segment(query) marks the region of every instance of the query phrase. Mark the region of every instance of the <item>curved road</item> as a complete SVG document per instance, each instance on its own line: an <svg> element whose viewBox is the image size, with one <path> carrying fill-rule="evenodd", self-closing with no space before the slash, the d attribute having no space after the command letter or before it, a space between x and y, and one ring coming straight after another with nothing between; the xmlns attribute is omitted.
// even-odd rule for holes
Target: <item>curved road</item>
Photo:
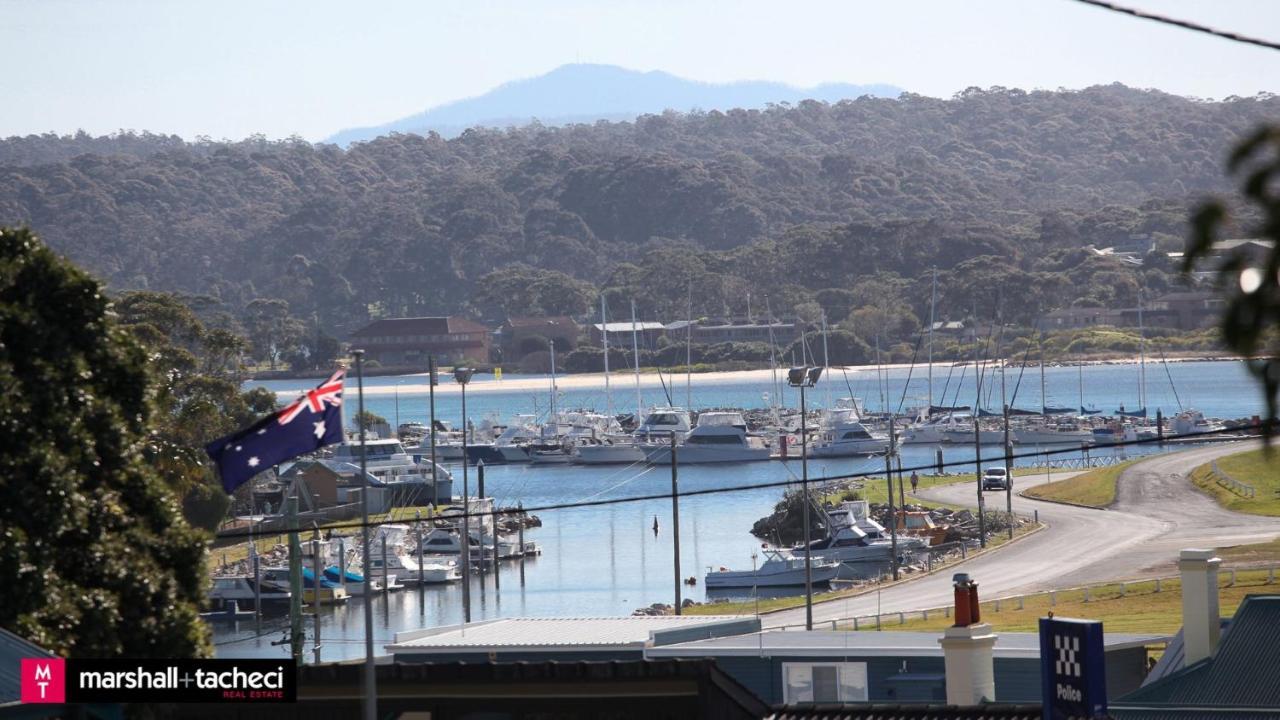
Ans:
<svg viewBox="0 0 1280 720"><path fill-rule="evenodd" d="M992 598L1150 575L1154 568L1170 566L1182 547L1213 547L1267 541L1280 535L1280 518L1245 515L1225 510L1195 488L1186 477L1192 469L1215 458L1258 446L1256 442L1221 444L1159 455L1130 466L1119 477L1116 503L1105 510L1050 503L1013 495L1014 511L1027 516L1037 511L1046 528L1005 547L937 572L856 597L815 604L814 625L840 618L941 607L952 602L952 572L967 571L981 585L983 597ZM974 505L976 493L972 484L964 483L921 492L920 497L957 504ZM761 615L765 627L804 625L806 613L802 607ZM1003 494L992 493L988 501L1004 507Z"/></svg>

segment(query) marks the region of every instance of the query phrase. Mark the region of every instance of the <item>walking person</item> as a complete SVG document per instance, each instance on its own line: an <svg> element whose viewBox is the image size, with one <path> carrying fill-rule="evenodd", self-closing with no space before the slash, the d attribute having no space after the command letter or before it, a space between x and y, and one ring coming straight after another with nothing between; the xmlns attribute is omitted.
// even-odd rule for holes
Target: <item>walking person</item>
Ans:
<svg viewBox="0 0 1280 720"><path fill-rule="evenodd" d="M919 477L917 471L913 471L910 477L910 481L912 489L912 495L916 494L918 487L919 481Z"/></svg>

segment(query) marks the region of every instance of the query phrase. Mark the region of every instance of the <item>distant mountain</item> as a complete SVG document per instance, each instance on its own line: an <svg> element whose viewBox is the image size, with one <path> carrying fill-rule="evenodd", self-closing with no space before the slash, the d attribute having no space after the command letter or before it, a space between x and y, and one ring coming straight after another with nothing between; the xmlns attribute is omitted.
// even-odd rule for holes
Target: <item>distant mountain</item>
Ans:
<svg viewBox="0 0 1280 720"><path fill-rule="evenodd" d="M661 71L641 72L610 65L570 64L534 78L509 82L478 97L456 101L380 126L342 130L325 141L343 146L393 132L427 133L431 130L445 136L456 136L467 128L476 126L503 127L526 124L535 119L548 126L608 120L629 120L646 113L657 113L670 109L680 111L763 107L767 104L813 99L831 102L863 96L897 97L903 90L890 85L821 84L812 88L798 88L777 82L747 81L719 85L688 80Z"/></svg>

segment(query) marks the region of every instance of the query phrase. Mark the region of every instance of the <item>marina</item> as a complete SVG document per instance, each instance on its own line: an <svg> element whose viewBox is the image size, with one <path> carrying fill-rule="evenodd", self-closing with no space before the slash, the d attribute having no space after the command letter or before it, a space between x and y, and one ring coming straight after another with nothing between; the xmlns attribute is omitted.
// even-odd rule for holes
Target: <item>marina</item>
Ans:
<svg viewBox="0 0 1280 720"><path fill-rule="evenodd" d="M537 512L544 526L526 530L526 542L537 542L543 554L498 562L500 588L495 586L492 564L478 565L471 575L472 619L587 614L624 614L656 602L670 602L673 567L669 498ZM486 493L499 508L522 504L525 508L671 493L671 478L667 467L634 462L618 465L508 463L485 466ZM771 511L783 492L774 486L680 498L681 575L700 580L683 594L701 602L713 596L701 580L709 570L722 567L738 570L752 568L752 554L759 556L761 541L750 534L751 524ZM1246 418L1261 411L1253 379L1239 362L1181 362L1167 365L1183 405L1199 408L1207 418ZM461 623L461 581L373 595L376 644L390 643L396 630ZM799 480L801 460L794 453L786 461L682 465L679 475L680 493ZM1118 408L1117 388L1134 387L1135 364L1103 364L1045 369L1048 396L1065 400L1078 393L1082 374L1085 405ZM220 655L284 657L288 648L272 645L287 625L287 616L267 614L260 629L254 621L217 622L214 629ZM500 381L477 379L474 384L494 388L468 393L469 419L531 415L534 421L548 410L546 391L500 390ZM323 654L326 659L357 657L362 651L361 596L320 612ZM693 375L692 399L697 407L734 407L758 411L767 407L768 371L762 373L763 382L724 382L713 376ZM899 447L903 468L931 467L941 446L950 472L974 472L972 439L967 445L908 444ZM843 373L836 369L809 392L811 403L821 408L825 381L857 396L873 395L872 414L878 401L875 370ZM883 473L883 457L810 458L810 480L859 473ZM392 420L397 406L387 389L422 377L366 379L366 408ZM927 393L922 372L891 368L883 373L889 395L900 398L909 373L908 397ZM598 387L564 387L558 401L565 407L605 407L602 381ZM462 428L460 399L443 380L436 393L436 416ZM427 423L427 394L399 393L400 422ZM1155 443L1117 448L1094 444L1089 457L1128 458L1159 451ZM1149 386L1149 406L1178 408L1170 384ZM642 387L645 406L667 407L661 388ZM440 460L454 478L455 496L461 492L459 460ZM1058 467L1084 459L1084 451L1051 456ZM263 383L284 396L297 391L298 382ZM1063 445L1014 448L1016 453L1062 450ZM998 446L983 446L984 467L1002 451ZM977 392L970 376L958 392L961 397ZM1044 482L1045 476L1014 480L1015 493L1020 483ZM1015 461L1017 466L1042 464L1034 456ZM794 393L788 387L782 400L791 401ZM476 492L473 466L471 493Z"/></svg>

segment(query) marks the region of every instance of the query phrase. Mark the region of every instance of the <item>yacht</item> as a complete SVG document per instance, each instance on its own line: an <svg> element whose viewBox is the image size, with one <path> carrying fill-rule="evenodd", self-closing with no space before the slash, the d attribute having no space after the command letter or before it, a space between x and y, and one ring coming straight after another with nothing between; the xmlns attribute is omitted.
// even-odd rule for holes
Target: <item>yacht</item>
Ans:
<svg viewBox="0 0 1280 720"><path fill-rule="evenodd" d="M712 411L700 413L696 426L686 435L683 445L678 448L677 459L681 464L758 461L770 459L770 449L761 438L748 434L746 422L741 412ZM647 452L648 461L655 464L669 464L671 460L671 445L658 442L650 446Z"/></svg>
<svg viewBox="0 0 1280 720"><path fill-rule="evenodd" d="M846 527L854 528L862 533L864 542L869 545L886 548L886 553L892 546L894 541L891 533L886 528L871 517L869 503L865 500L844 501L836 508L826 511L829 526L834 531ZM898 535L896 543L899 554L914 552L928 547L930 541L922 538L908 535Z"/></svg>
<svg viewBox="0 0 1280 720"><path fill-rule="evenodd" d="M852 407L838 407L825 411L816 438L811 436L808 454L809 458L842 457L877 454L887 452L889 445L889 438L884 435L871 433L862 423L856 410Z"/></svg>
<svg viewBox="0 0 1280 720"><path fill-rule="evenodd" d="M1171 433L1177 435L1221 432L1227 429L1225 425L1215 419L1207 419L1200 410L1188 409L1176 415L1172 420L1170 427Z"/></svg>
<svg viewBox="0 0 1280 720"><path fill-rule="evenodd" d="M420 462L407 452L401 442L395 439L368 440L363 446L367 472L392 493L393 504L407 506L422 504L450 497L452 486L452 475L438 464L433 466L428 459ZM359 467L362 447L356 442L339 444L335 449L334 460Z"/></svg>
<svg viewBox="0 0 1280 720"><path fill-rule="evenodd" d="M1074 423L1052 422L1038 422L1011 429L1011 439L1013 443L1035 445L1092 443L1094 439L1094 431Z"/></svg>
<svg viewBox="0 0 1280 720"><path fill-rule="evenodd" d="M581 445L577 448L576 461L583 464L627 464L645 462L651 447L663 443L669 444L671 434L675 432L678 443L683 440L692 427L690 412L676 406L652 409L630 437L608 436L598 444Z"/></svg>
<svg viewBox="0 0 1280 720"><path fill-rule="evenodd" d="M949 417L949 426L941 431L942 442L953 444L973 444L975 439L974 421L973 415L954 415ZM991 444L1002 445L1004 441L1003 429L984 429L980 427L978 432L979 438L978 442L984 445Z"/></svg>
<svg viewBox="0 0 1280 720"><path fill-rule="evenodd" d="M233 605L239 608L253 608L259 596L264 607L288 604L291 598L291 593L287 584L283 585L263 579L261 583L260 594L255 594L254 577L245 575L214 576L212 588L209 593L210 605L216 609L230 609Z"/></svg>
<svg viewBox="0 0 1280 720"><path fill-rule="evenodd" d="M717 570L710 570L705 577L705 587L709 589L722 588L734 588L804 586L806 581L805 559L780 550L763 550L765 560L758 568L748 571L732 571L722 567ZM840 563L811 557L810 575L812 584L816 586L827 586L839 571Z"/></svg>

